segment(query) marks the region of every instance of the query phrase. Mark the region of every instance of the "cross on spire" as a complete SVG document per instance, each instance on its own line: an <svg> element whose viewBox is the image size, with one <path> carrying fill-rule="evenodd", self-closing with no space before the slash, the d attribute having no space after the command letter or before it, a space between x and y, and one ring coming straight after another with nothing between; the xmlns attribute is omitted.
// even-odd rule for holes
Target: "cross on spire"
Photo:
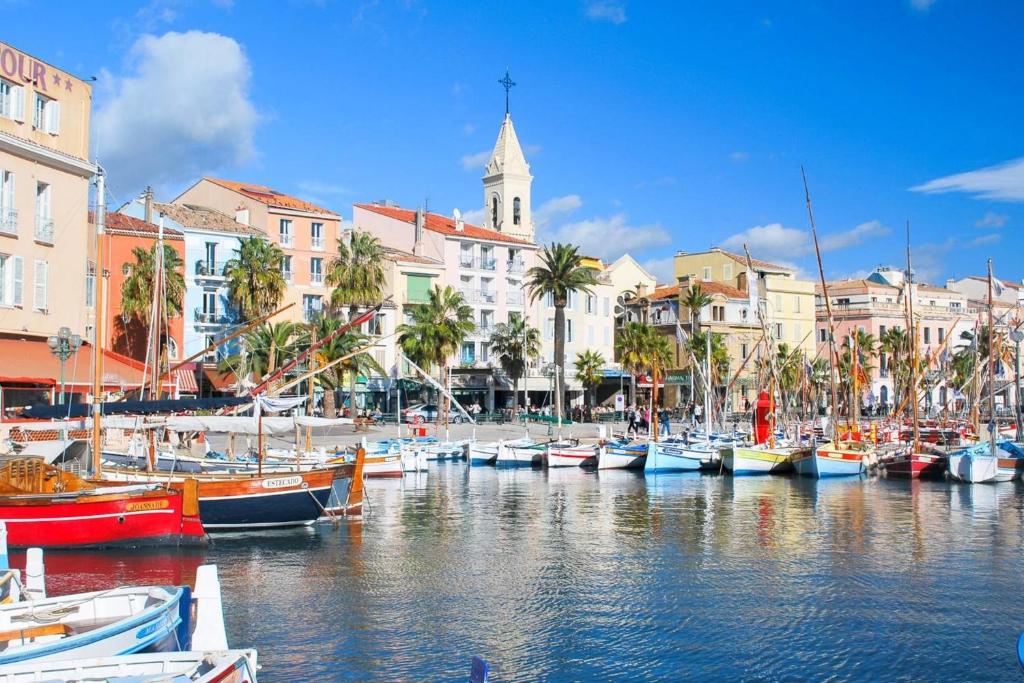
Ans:
<svg viewBox="0 0 1024 683"><path fill-rule="evenodd" d="M498 83L504 87L506 94L506 116L509 112L509 92L516 84L510 77L509 69L506 67L506 73L503 79L499 79Z"/></svg>

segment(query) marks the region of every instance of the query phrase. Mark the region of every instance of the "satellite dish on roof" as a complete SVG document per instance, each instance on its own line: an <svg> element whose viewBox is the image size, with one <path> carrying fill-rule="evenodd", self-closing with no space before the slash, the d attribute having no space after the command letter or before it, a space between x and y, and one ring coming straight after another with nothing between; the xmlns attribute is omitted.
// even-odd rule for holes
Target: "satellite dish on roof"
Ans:
<svg viewBox="0 0 1024 683"><path fill-rule="evenodd" d="M457 208L456 207L453 211L453 215L454 219L456 222L461 221L462 217L462 212Z"/></svg>
<svg viewBox="0 0 1024 683"><path fill-rule="evenodd" d="M626 291L619 294L616 300L614 311L614 318L620 318L624 317L627 311L627 306L635 297L634 293L630 291Z"/></svg>

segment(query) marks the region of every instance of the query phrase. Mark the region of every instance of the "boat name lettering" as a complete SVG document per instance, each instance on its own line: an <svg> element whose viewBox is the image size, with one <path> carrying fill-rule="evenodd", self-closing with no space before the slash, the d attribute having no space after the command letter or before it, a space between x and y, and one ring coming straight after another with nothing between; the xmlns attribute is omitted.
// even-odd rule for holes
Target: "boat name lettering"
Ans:
<svg viewBox="0 0 1024 683"><path fill-rule="evenodd" d="M170 505L167 499L141 502L132 502L126 504L126 512L132 512L165 509Z"/></svg>
<svg viewBox="0 0 1024 683"><path fill-rule="evenodd" d="M262 487L268 489L281 488L299 485L303 480L301 476L290 476L292 477L287 477L271 479L267 479L262 482Z"/></svg>

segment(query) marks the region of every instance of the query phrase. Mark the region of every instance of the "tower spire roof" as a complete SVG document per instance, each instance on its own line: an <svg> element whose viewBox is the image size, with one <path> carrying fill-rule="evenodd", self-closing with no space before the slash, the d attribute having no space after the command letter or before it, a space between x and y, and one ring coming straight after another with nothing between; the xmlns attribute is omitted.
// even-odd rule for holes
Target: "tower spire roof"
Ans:
<svg viewBox="0 0 1024 683"><path fill-rule="evenodd" d="M506 113L493 151L486 167L485 177L500 174L530 176L530 169L524 155L515 130L510 114Z"/></svg>

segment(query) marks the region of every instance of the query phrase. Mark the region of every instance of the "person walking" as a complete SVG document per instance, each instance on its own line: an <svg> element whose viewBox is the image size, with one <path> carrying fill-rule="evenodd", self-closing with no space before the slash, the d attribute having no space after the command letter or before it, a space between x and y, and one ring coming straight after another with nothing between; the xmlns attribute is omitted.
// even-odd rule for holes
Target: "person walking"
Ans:
<svg viewBox="0 0 1024 683"><path fill-rule="evenodd" d="M627 415L628 419L627 426L627 435L631 435L636 432L637 426L636 421L637 413L635 407L631 406L627 410Z"/></svg>
<svg viewBox="0 0 1024 683"><path fill-rule="evenodd" d="M695 405L693 413L693 418L692 422L694 427L696 427L700 425L702 414L702 407L699 403Z"/></svg>
<svg viewBox="0 0 1024 683"><path fill-rule="evenodd" d="M662 436L671 436L670 417L669 411L666 408L662 407L658 414L659 424L659 434Z"/></svg>

